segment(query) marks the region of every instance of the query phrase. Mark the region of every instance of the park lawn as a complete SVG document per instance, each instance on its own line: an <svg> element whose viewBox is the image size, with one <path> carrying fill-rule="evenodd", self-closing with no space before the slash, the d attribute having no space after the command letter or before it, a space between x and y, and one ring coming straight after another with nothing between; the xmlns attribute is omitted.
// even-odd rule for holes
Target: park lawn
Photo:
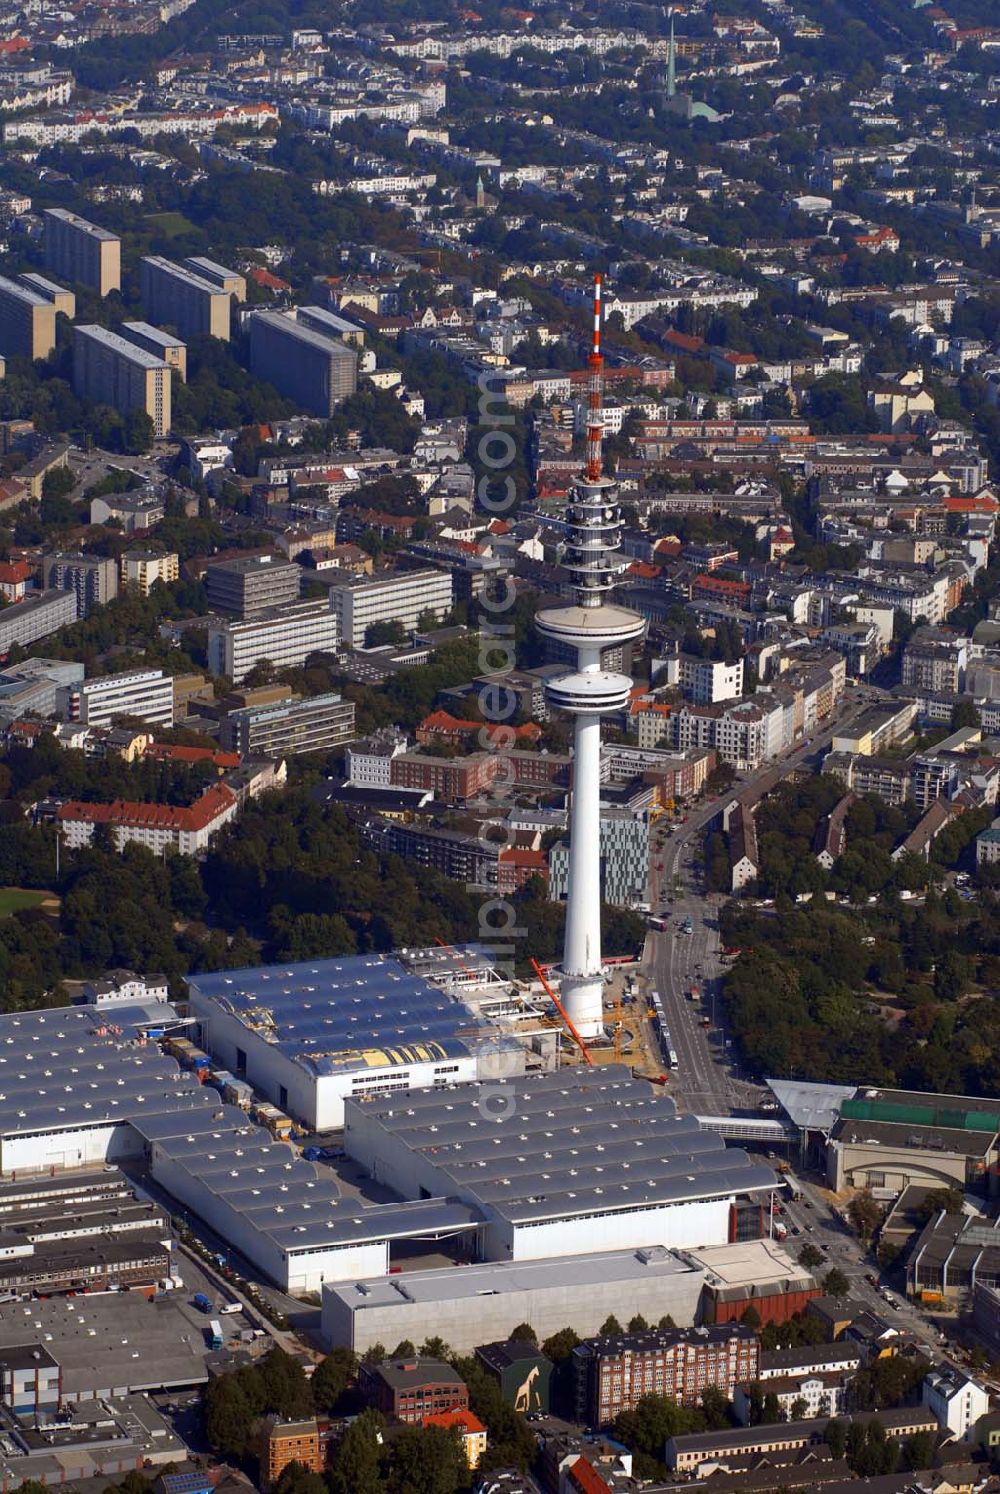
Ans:
<svg viewBox="0 0 1000 1494"><path fill-rule="evenodd" d="M196 227L184 214L178 211L167 211L159 213L148 214L144 216L144 221L153 233L170 238L179 237L192 232L197 232Z"/></svg>
<svg viewBox="0 0 1000 1494"><path fill-rule="evenodd" d="M0 918L7 917L16 912L24 909L38 907L52 895L46 892L23 889L0 888Z"/></svg>

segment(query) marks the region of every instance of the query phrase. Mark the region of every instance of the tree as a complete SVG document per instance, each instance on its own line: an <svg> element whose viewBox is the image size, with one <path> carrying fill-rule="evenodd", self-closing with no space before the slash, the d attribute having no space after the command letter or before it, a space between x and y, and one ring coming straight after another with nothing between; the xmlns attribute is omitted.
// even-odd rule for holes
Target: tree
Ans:
<svg viewBox="0 0 1000 1494"><path fill-rule="evenodd" d="M925 1220L942 1211L948 1214L961 1214L963 1210L964 1196L961 1189L952 1185L951 1187L941 1187L929 1190L921 1202L917 1211L920 1217Z"/></svg>
<svg viewBox="0 0 1000 1494"><path fill-rule="evenodd" d="M930 1431L915 1432L902 1446L901 1460L903 1468L909 1472L933 1468L937 1441L936 1434Z"/></svg>
<svg viewBox="0 0 1000 1494"><path fill-rule="evenodd" d="M870 1240L882 1222L883 1208L868 1189L863 1189L856 1194L847 1205L847 1213L849 1221L864 1241Z"/></svg>
<svg viewBox="0 0 1000 1494"><path fill-rule="evenodd" d="M744 1310L740 1320L742 1324L756 1331L761 1328L762 1321L759 1312L752 1304Z"/></svg>
<svg viewBox="0 0 1000 1494"><path fill-rule="evenodd" d="M301 1363L279 1346L275 1346L256 1369L260 1382L264 1408L267 1412L275 1412L286 1418L293 1419L308 1416L314 1409L311 1388Z"/></svg>
<svg viewBox="0 0 1000 1494"><path fill-rule="evenodd" d="M803 1397L797 1397L792 1403L789 1409L789 1420L794 1421L804 1419L808 1410L808 1403Z"/></svg>
<svg viewBox="0 0 1000 1494"><path fill-rule="evenodd" d="M567 1327L549 1336L541 1345L542 1352L555 1363L569 1358L572 1354L573 1350L581 1341L579 1336L573 1328Z"/></svg>
<svg viewBox="0 0 1000 1494"><path fill-rule="evenodd" d="M844 1272L834 1266L823 1279L822 1285L826 1294L836 1298L846 1297L850 1290L850 1283Z"/></svg>
<svg viewBox="0 0 1000 1494"><path fill-rule="evenodd" d="M616 1336L621 1335L623 1331L620 1323L614 1314L609 1314L598 1331L599 1336Z"/></svg>
<svg viewBox="0 0 1000 1494"><path fill-rule="evenodd" d="M402 1358L414 1358L417 1354L416 1348L412 1341L407 1339L402 1339L396 1346L389 1357L393 1359Z"/></svg>
<svg viewBox="0 0 1000 1494"><path fill-rule="evenodd" d="M629 1319L628 1326L629 1333L648 1330L649 1324L642 1314L635 1314Z"/></svg>
<svg viewBox="0 0 1000 1494"><path fill-rule="evenodd" d="M406 1428L392 1444L389 1484L390 1494L452 1494L467 1483L468 1467L458 1429L435 1426L423 1427L412 1426Z"/></svg>
<svg viewBox="0 0 1000 1494"><path fill-rule="evenodd" d="M326 1484L321 1475L310 1470L301 1462L293 1459L282 1471L277 1481L272 1487L275 1494L327 1494Z"/></svg>
<svg viewBox="0 0 1000 1494"><path fill-rule="evenodd" d="M620 1413L614 1423L615 1437L636 1452L660 1460L666 1440L694 1429L698 1424L699 1416L697 1412L683 1408L671 1398L659 1395L648 1395L640 1398L633 1410Z"/></svg>
<svg viewBox="0 0 1000 1494"><path fill-rule="evenodd" d="M824 1439L831 1452L832 1458L839 1459L843 1457L846 1449L847 1433L847 1427L844 1421L832 1418L827 1424L824 1433Z"/></svg>
<svg viewBox="0 0 1000 1494"><path fill-rule="evenodd" d="M135 407L126 414L124 422L123 439L124 448L127 453L135 455L144 454L151 450L155 439L155 428L153 420L145 410Z"/></svg>
<svg viewBox="0 0 1000 1494"><path fill-rule="evenodd" d="M762 1424L776 1424L787 1420L787 1415L774 1392L766 1392L763 1397L761 1417Z"/></svg>
<svg viewBox="0 0 1000 1494"><path fill-rule="evenodd" d="M76 480L71 469L65 465L51 467L43 476L42 491L42 497L46 499L56 499L64 497L73 490L76 484ZM70 509L75 519L75 513L70 505Z"/></svg>
<svg viewBox="0 0 1000 1494"><path fill-rule="evenodd" d="M722 1430L732 1426L729 1414L729 1404L723 1392L717 1386L709 1385L702 1391L701 1402L701 1408L709 1430Z"/></svg>
<svg viewBox="0 0 1000 1494"><path fill-rule="evenodd" d="M979 727L981 723L981 718L979 713L971 699L963 698L958 701L952 709L950 725L953 731L968 727Z"/></svg>
<svg viewBox="0 0 1000 1494"><path fill-rule="evenodd" d="M448 1360L451 1355L451 1350L445 1341L438 1336L430 1336L420 1347L419 1352L421 1356L439 1360Z"/></svg>
<svg viewBox="0 0 1000 1494"><path fill-rule="evenodd" d="M367 628L365 634L365 647L372 648L388 644L401 645L406 642L406 634L402 624L399 619L388 621L381 621L370 624Z"/></svg>
<svg viewBox="0 0 1000 1494"><path fill-rule="evenodd" d="M527 1342L537 1344L537 1335L530 1323L522 1322L513 1329L509 1336L510 1340Z"/></svg>
<svg viewBox="0 0 1000 1494"><path fill-rule="evenodd" d="M357 1359L352 1351L343 1347L334 1347L316 1368L310 1382L316 1409L322 1412L332 1413L357 1374Z"/></svg>
<svg viewBox="0 0 1000 1494"><path fill-rule="evenodd" d="M375 1410L366 1410L349 1425L335 1453L328 1475L330 1494L385 1494L380 1465L381 1437L385 1419Z"/></svg>
<svg viewBox="0 0 1000 1494"><path fill-rule="evenodd" d="M248 1451L252 1440L254 1420L262 1407L255 1405L248 1394L245 1378L237 1374L216 1376L207 1383L203 1398L205 1432L210 1445L218 1452L227 1457L242 1458Z"/></svg>
<svg viewBox="0 0 1000 1494"><path fill-rule="evenodd" d="M821 1265L824 1259L823 1253L811 1242L807 1242L799 1252L799 1262L808 1270L812 1270Z"/></svg>

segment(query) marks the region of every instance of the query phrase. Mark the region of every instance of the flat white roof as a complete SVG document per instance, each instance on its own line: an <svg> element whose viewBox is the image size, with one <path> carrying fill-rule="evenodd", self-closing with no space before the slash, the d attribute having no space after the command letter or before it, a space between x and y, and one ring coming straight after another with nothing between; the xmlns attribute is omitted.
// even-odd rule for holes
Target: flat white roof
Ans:
<svg viewBox="0 0 1000 1494"><path fill-rule="evenodd" d="M791 1278L799 1279L809 1274L787 1251L773 1241L759 1239L688 1250L686 1255L703 1267L723 1285L738 1286L750 1283L761 1285L768 1282L778 1282Z"/></svg>
<svg viewBox="0 0 1000 1494"><path fill-rule="evenodd" d="M323 1292L336 1294L349 1308L400 1306L467 1299L482 1295L508 1295L530 1291L570 1287L585 1291L588 1287L613 1281L624 1283L647 1279L688 1275L699 1269L660 1244L638 1249L557 1257L512 1263L498 1262L404 1273L399 1275L325 1284Z"/></svg>

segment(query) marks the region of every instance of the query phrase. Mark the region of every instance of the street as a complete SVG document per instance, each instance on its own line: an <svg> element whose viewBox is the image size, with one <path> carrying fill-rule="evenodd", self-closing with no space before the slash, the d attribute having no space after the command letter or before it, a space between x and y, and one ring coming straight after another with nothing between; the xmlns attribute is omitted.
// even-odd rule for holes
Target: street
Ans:
<svg viewBox="0 0 1000 1494"><path fill-rule="evenodd" d="M649 903L654 913L668 918L667 930L648 933L641 966L645 997L653 989L660 991L678 1066L669 1076L669 1089L680 1109L719 1116L757 1107L761 1090L739 1077L738 1061L728 1048L719 998L723 970L717 917L726 898L700 889L702 833L729 800L754 788L779 768L786 771L813 757L817 766L835 733L870 707L869 690L845 695L832 721L776 764L770 761L756 773L737 780L729 792L691 809L685 821L668 830L664 823L654 827L651 839ZM658 1038L645 1026L645 1039L650 1052L658 1052ZM695 986L701 998L692 1002L687 994ZM687 918L691 919L692 933L681 932ZM705 1015L711 1020L708 1030L701 1025Z"/></svg>
<svg viewBox="0 0 1000 1494"><path fill-rule="evenodd" d="M836 1266L850 1282L849 1298L864 1302L869 1309L898 1329L910 1332L920 1341L940 1349L940 1335L913 1303L907 1301L893 1288L887 1297L867 1279L870 1275L881 1281L882 1273L871 1255L867 1254L854 1232L831 1207L823 1191L797 1171L795 1178L802 1197L796 1203L785 1193L779 1196L784 1213L782 1221L790 1231L784 1245L795 1258L808 1241L825 1254L827 1260L813 1271L819 1283ZM765 1155L757 1154L756 1160L767 1162Z"/></svg>

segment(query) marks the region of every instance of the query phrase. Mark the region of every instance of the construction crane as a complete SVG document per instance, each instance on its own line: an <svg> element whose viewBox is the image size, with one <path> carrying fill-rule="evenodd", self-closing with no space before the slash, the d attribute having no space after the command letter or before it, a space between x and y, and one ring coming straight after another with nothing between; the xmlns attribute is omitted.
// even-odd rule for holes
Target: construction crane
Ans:
<svg viewBox="0 0 1000 1494"><path fill-rule="evenodd" d="M585 1061L589 1066L593 1066L593 1059L589 1050L552 987L538 962L532 958L531 964L545 991L552 1001L565 1024L567 1029L583 1055Z"/></svg>

